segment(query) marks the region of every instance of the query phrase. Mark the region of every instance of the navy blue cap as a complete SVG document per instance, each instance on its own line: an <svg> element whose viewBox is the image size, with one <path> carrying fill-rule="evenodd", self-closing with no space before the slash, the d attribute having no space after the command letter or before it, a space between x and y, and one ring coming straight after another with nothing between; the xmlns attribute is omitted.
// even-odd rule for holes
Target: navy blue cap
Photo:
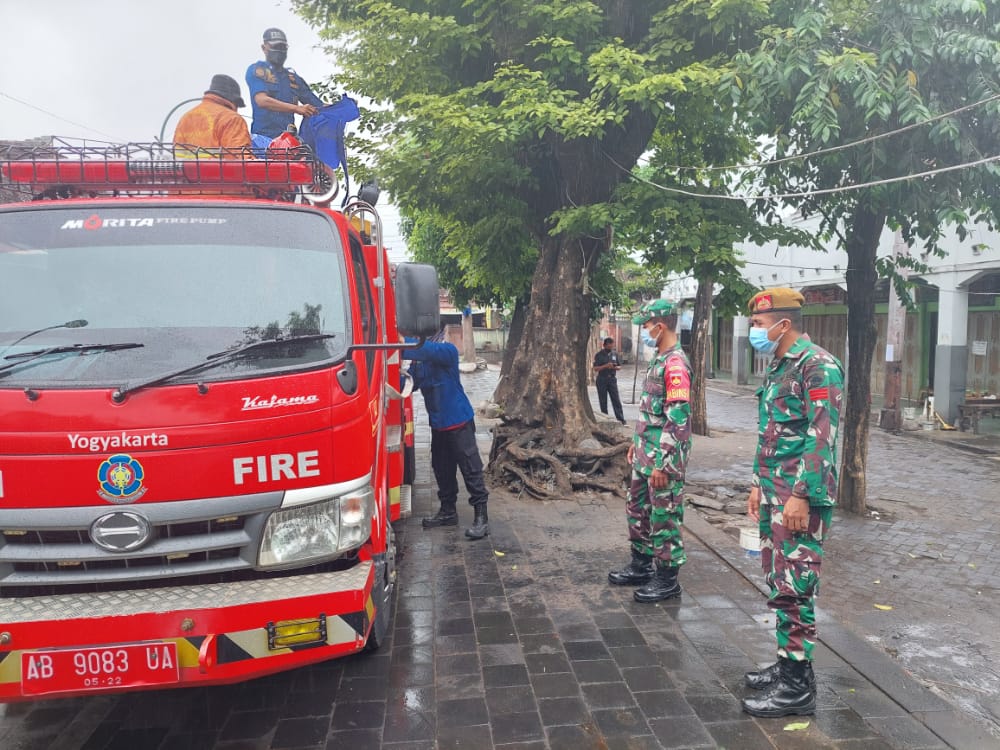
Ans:
<svg viewBox="0 0 1000 750"><path fill-rule="evenodd" d="M287 38L284 32L280 29L274 27L266 29L263 33L263 42L268 44L279 43L288 44Z"/></svg>

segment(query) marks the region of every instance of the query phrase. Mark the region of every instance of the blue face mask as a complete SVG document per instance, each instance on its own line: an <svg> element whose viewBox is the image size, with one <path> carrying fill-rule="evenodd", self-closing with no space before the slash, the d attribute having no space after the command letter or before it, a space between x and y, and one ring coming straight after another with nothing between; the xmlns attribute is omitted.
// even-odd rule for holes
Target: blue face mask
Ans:
<svg viewBox="0 0 1000 750"><path fill-rule="evenodd" d="M772 341L768 338L769 331L784 321L778 321L767 329L754 327L750 329L748 337L750 345L758 352L769 355L775 352L781 339L784 334L776 340Z"/></svg>
<svg viewBox="0 0 1000 750"><path fill-rule="evenodd" d="M648 330L644 328L640 328L640 336L643 343L646 346L654 349L658 347L657 340L650 334Z"/></svg>

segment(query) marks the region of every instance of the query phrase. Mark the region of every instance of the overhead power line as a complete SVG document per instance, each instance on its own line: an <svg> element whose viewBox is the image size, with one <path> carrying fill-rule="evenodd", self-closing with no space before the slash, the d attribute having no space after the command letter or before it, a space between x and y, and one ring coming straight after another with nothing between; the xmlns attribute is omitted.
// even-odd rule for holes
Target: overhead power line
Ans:
<svg viewBox="0 0 1000 750"><path fill-rule="evenodd" d="M970 162L912 174L831 188L775 194L728 194L704 193L662 185L636 175L623 166L608 154L604 152L609 160L633 179L665 192L675 193L702 199L741 201L781 200L792 198L802 198L846 192L933 176L949 172L981 166L990 163L1000 161L1000 155L988 157Z"/></svg>
<svg viewBox="0 0 1000 750"><path fill-rule="evenodd" d="M996 94L976 102L897 129L874 135L848 143L801 154L797 154L763 162L758 162L724 166L707 166L703 167L674 165L662 167L666 170L714 172L762 169L790 161L801 160L824 155L851 148L901 134L909 131L961 113L1000 99L1000 94Z"/></svg>
<svg viewBox="0 0 1000 750"><path fill-rule="evenodd" d="M0 90L0 95L13 101L54 118L73 125L105 136L119 142L124 140L87 125L74 121L25 101Z"/></svg>

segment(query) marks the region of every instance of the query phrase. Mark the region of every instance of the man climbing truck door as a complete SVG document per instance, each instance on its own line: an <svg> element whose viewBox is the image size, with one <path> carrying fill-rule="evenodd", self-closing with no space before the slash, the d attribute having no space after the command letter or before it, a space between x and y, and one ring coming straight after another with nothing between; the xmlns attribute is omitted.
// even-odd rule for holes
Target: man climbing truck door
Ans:
<svg viewBox="0 0 1000 750"><path fill-rule="evenodd" d="M438 328L436 275L430 267L401 263L392 290L385 251L377 238L362 237L342 212L255 196L287 197L313 180L309 160L213 161L204 166L159 160L154 171L122 158L118 148L96 167L94 155L71 159L0 156L4 181L25 186L33 196L91 196L0 205L0 701L239 681L379 646L386 634L395 563L391 519L398 516L408 402L399 400L398 342L401 334L424 336ZM184 175L177 185L163 183L163 175Z"/></svg>

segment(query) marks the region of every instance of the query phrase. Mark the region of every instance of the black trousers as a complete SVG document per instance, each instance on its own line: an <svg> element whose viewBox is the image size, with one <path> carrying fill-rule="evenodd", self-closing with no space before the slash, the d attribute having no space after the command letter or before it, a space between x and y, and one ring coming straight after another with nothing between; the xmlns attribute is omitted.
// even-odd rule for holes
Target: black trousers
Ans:
<svg viewBox="0 0 1000 750"><path fill-rule="evenodd" d="M609 395L617 421L624 421L623 411L618 390L616 378L598 378L596 383L600 409L603 414L608 414L607 403Z"/></svg>
<svg viewBox="0 0 1000 750"><path fill-rule="evenodd" d="M458 493L457 470L461 471L469 497L470 505L474 506L487 503L488 495L483 476L483 465L476 442L474 420L470 420L461 427L453 430L431 430L431 462L438 488L438 497L443 509L455 509Z"/></svg>

